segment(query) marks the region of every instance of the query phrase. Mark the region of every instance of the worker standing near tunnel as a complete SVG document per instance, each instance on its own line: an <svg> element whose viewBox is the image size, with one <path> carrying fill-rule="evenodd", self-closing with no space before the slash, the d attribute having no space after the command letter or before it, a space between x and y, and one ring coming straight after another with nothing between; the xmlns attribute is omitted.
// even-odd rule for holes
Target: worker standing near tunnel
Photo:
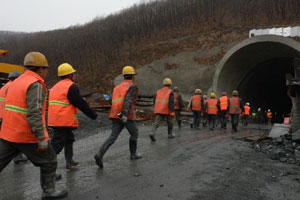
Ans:
<svg viewBox="0 0 300 200"><path fill-rule="evenodd" d="M243 120L243 125L246 126L248 125L248 122L250 114L250 103L247 102L245 106L244 105Z"/></svg>
<svg viewBox="0 0 300 200"><path fill-rule="evenodd" d="M162 121L166 118L168 130L168 138L170 139L175 137L175 134L173 134L173 125L174 107L174 94L170 87L172 84L172 82L170 78L165 78L163 81L163 85L164 87L160 89L156 92L155 101L154 105L155 121L153 125L152 132L149 136L152 142L156 141L155 137L157 129Z"/></svg>
<svg viewBox="0 0 300 200"><path fill-rule="evenodd" d="M175 118L178 124L178 125L179 130L182 126L182 124L181 113L182 109L184 109L184 105L181 94L179 94L178 86L177 88L176 85L173 89L174 93L174 106L175 114Z"/></svg>
<svg viewBox="0 0 300 200"><path fill-rule="evenodd" d="M237 128L239 119L239 115L243 112L244 112L244 108L242 103L242 99L240 97L239 99L239 94L237 90L233 90L232 95L231 99L230 97L230 102L229 113L231 117L232 129L235 132L237 132Z"/></svg>
<svg viewBox="0 0 300 200"><path fill-rule="evenodd" d="M65 157L66 163L66 169L73 169L79 164L73 160L73 144L75 140L73 130L78 129L78 116L77 118L78 109L82 111L85 115L94 120L97 118L97 114L92 110L80 95L78 86L74 83L75 75L76 70L68 63L62 63L58 68L58 76L61 80L57 83L50 89L49 96L48 119L48 125L53 128L53 135L51 143L57 155L64 148Z"/></svg>
<svg viewBox="0 0 300 200"><path fill-rule="evenodd" d="M218 103L218 108L220 111L221 117L220 115L221 127L222 129L226 129L227 125L227 120L226 116L229 110L230 104L228 96L227 98L227 94L226 92L222 92L222 97L219 98Z"/></svg>
<svg viewBox="0 0 300 200"><path fill-rule="evenodd" d="M103 144L100 148L97 154L94 155L95 163L101 168L103 168L103 157L108 149L117 139L124 127L127 129L130 135L129 141L130 159L133 160L143 158L140 154L136 152L137 150L138 129L135 121L136 119L135 108L136 98L137 100L138 89L136 84L134 80L136 73L132 66L124 66L122 73L124 78L123 82L115 87L113 91L112 98L112 104L110 114L109 116L112 121L112 132L110 136Z"/></svg>
<svg viewBox="0 0 300 200"><path fill-rule="evenodd" d="M194 129L198 130L201 128L199 128L201 120L201 113L203 109L205 109L204 99L203 98L201 94L202 94L202 90L198 88L197 90L196 88L194 94L189 102L188 108L189 112L191 109L193 113L193 125Z"/></svg>
<svg viewBox="0 0 300 200"><path fill-rule="evenodd" d="M272 113L270 109L269 108L266 114L267 118L267 122L269 126L270 125L272 124Z"/></svg>
<svg viewBox="0 0 300 200"><path fill-rule="evenodd" d="M21 152L25 154L34 165L40 167L40 176L41 186L43 190L42 199L57 199L67 197L67 191L63 190L57 190L55 187L55 174L57 166L57 159L56 154L52 146L48 144L49 137L46 127L45 112L46 114L46 99L47 89L44 80L47 75L49 66L46 57L42 54L38 52L29 52L24 59L25 73L16 79L10 86L6 96L5 109L0 136L0 172L4 169L15 156Z"/></svg>
<svg viewBox="0 0 300 200"><path fill-rule="evenodd" d="M214 130L217 117L218 111L218 105L217 107L218 100L216 98L216 94L212 92L210 95L210 99L207 101L206 105L206 109L208 116L209 124L209 128L210 130Z"/></svg>

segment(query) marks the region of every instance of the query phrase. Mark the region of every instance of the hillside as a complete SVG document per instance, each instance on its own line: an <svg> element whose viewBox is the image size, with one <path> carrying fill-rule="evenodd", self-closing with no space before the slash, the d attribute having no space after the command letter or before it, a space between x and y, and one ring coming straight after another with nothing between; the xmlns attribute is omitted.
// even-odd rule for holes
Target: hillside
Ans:
<svg viewBox="0 0 300 200"><path fill-rule="evenodd" d="M25 34L26 33L12 33L0 32L0 47L10 51L9 57L0 60L9 63L21 64L25 54L29 51L41 51L46 55L52 68L51 68L47 82L50 87L56 80L56 68L60 63L69 62L78 70L78 82L80 86L95 91L110 93L114 78L119 75L124 65L131 65L137 67L145 65L159 59L165 58L186 51L193 51L197 50L206 51L216 46L242 40L248 37L248 31L253 28L298 25L300 21L298 17L300 5L299 1L287 0L270 0L266 1L256 0L180 0L168 0L162 1L158 0L137 5L105 18L97 18L85 25L70 27L66 29ZM211 57L199 57L195 56L194 60L201 64L212 65L222 58L225 52L221 52ZM166 63L166 70L176 67L176 63L170 64Z"/></svg>

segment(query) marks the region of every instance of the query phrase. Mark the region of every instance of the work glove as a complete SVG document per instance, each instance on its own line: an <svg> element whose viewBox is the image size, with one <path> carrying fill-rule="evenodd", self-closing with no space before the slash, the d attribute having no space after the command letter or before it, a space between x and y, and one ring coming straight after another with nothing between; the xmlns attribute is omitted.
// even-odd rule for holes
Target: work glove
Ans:
<svg viewBox="0 0 300 200"><path fill-rule="evenodd" d="M123 115L121 118L121 120L123 123L127 123L127 117Z"/></svg>
<svg viewBox="0 0 300 200"><path fill-rule="evenodd" d="M171 118L174 118L175 116L175 115L174 111L171 111L170 114Z"/></svg>
<svg viewBox="0 0 300 200"><path fill-rule="evenodd" d="M189 112L192 110L189 108L187 108L186 111Z"/></svg>
<svg viewBox="0 0 300 200"><path fill-rule="evenodd" d="M48 147L48 142L45 138L41 140L39 138L38 141L38 146L37 151L39 152L43 152L47 151Z"/></svg>

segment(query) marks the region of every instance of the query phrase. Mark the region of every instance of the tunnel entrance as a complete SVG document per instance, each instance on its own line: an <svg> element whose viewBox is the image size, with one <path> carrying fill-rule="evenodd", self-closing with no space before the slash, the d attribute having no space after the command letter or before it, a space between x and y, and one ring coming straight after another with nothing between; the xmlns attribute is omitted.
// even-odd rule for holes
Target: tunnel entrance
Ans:
<svg viewBox="0 0 300 200"><path fill-rule="evenodd" d="M293 73L293 69L292 65L294 57L300 57L300 47L299 43L292 39L279 36L258 36L243 41L231 49L223 58L217 67L213 83L212 90L221 95L222 91L226 91L231 96L232 90L237 89L244 103L249 102L252 109L256 110L260 107L263 110L271 109L271 110L275 117L276 122L281 122L283 119L283 115L290 113L292 105L291 101L287 94L286 79L286 73Z"/></svg>

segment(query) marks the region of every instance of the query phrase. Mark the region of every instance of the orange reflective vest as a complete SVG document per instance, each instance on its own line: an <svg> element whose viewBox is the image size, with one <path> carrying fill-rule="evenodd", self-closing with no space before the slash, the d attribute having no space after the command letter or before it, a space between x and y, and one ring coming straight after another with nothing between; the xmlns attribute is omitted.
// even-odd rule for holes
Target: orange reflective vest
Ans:
<svg viewBox="0 0 300 200"><path fill-rule="evenodd" d="M3 118L5 109L5 103L7 92L7 91L9 87L12 82L13 81L10 81L6 83L0 90L0 118Z"/></svg>
<svg viewBox="0 0 300 200"><path fill-rule="evenodd" d="M169 98L172 91L168 86L165 87L157 91L156 96L155 104L154 106L154 110L155 114L164 114L168 115L172 112L170 112L169 103Z"/></svg>
<svg viewBox="0 0 300 200"><path fill-rule="evenodd" d="M250 115L250 106L246 105L244 107L245 112L244 110L244 115Z"/></svg>
<svg viewBox="0 0 300 200"><path fill-rule="evenodd" d="M227 96L223 96L219 99L220 103L220 110L222 111L227 110L228 106L228 97Z"/></svg>
<svg viewBox="0 0 300 200"><path fill-rule="evenodd" d="M267 118L270 119L272 118L272 113L271 112L267 112Z"/></svg>
<svg viewBox="0 0 300 200"><path fill-rule="evenodd" d="M174 109L179 110L180 109L179 102L179 98L178 100L179 96L178 92L174 92Z"/></svg>
<svg viewBox="0 0 300 200"><path fill-rule="evenodd" d="M201 103L201 95L194 95L192 98L192 110L195 111L200 111L202 110Z"/></svg>
<svg viewBox="0 0 300 200"><path fill-rule="evenodd" d="M78 119L77 117L78 109L70 103L67 96L69 89L74 83L73 81L67 78L61 80L57 83L50 89L49 96L48 117L48 125L50 126L61 127L78 127Z"/></svg>
<svg viewBox="0 0 300 200"><path fill-rule="evenodd" d="M236 97L232 97L231 99L230 97L230 103L229 114L241 114L240 102L240 98Z"/></svg>
<svg viewBox="0 0 300 200"><path fill-rule="evenodd" d="M31 130L30 126L27 120L27 108L26 97L27 91L31 84L37 82L41 83L43 87L46 94L47 94L47 90L43 79L39 75L32 71L26 69L25 73L20 76L16 80L12 82L6 96L5 110L0 136L4 140L16 143L37 143L37 139L34 134ZM46 100L45 98L42 110L42 118L44 127L45 135L46 140L48 140L48 133L46 127L45 117L46 105Z"/></svg>
<svg viewBox="0 0 300 200"><path fill-rule="evenodd" d="M213 99L215 98L208 100L207 105L207 114L215 114L215 116L218 112L217 103L217 99Z"/></svg>
<svg viewBox="0 0 300 200"><path fill-rule="evenodd" d="M108 117L113 118L120 119L120 117L118 115L119 112L120 114L123 110L124 105L126 96L129 90L132 85L135 85L135 82L132 80L124 80L123 82L115 87L113 91L112 100L112 104L110 114L110 116ZM136 119L136 115L134 111L135 109L136 97L138 92L137 90L135 98L132 105L128 115L127 118L129 120L134 120Z"/></svg>

